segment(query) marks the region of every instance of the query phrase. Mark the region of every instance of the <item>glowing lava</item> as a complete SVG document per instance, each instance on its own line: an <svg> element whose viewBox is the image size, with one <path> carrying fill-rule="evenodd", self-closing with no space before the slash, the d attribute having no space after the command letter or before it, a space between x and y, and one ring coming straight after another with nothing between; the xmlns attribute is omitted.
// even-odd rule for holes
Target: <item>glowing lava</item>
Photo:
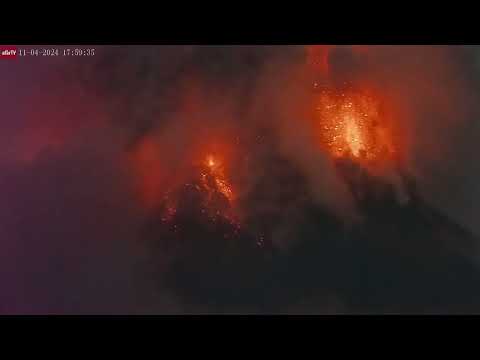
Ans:
<svg viewBox="0 0 480 360"><path fill-rule="evenodd" d="M201 172L202 185L208 192L210 195L216 191L220 192L230 203L233 199L233 193L232 188L229 182L226 178L223 164L220 160L212 155L208 155L205 160L206 165L205 170Z"/></svg>
<svg viewBox="0 0 480 360"><path fill-rule="evenodd" d="M179 231L187 231L185 223L191 221L206 227L218 227L218 231L223 232L223 238L237 237L240 230L240 222L234 207L234 193L230 182L225 175L224 159L218 156L208 155L201 158L200 162L192 162L193 167L190 181L174 188L164 195L161 210L161 221L175 233Z"/></svg>
<svg viewBox="0 0 480 360"><path fill-rule="evenodd" d="M211 168L213 168L215 165L215 161L214 159L211 155L207 157L207 165Z"/></svg>
<svg viewBox="0 0 480 360"><path fill-rule="evenodd" d="M348 115L345 119L346 124L345 127L345 139L353 155L359 157L360 150L364 150L364 144L361 132L355 119Z"/></svg>
<svg viewBox="0 0 480 360"><path fill-rule="evenodd" d="M336 92L329 90L322 90L318 97L316 122L320 123L320 140L335 157L344 157L348 156L358 160L377 160L393 152L393 147L389 139L379 111L380 107L379 102L371 96L364 93L350 91Z"/></svg>

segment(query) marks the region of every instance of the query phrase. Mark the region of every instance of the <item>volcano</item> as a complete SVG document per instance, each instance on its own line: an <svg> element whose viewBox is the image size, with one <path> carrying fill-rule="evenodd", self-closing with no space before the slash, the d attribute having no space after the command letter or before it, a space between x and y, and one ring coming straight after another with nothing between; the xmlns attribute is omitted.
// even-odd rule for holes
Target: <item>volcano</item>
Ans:
<svg viewBox="0 0 480 360"><path fill-rule="evenodd" d="M247 219L241 224L231 217L231 192L225 190L227 183L206 170L215 165L211 158L197 172L189 183L183 185L167 198L149 223L148 233L158 273L162 273L163 279L185 304L197 310L207 308L209 312L236 313L446 313L476 312L480 309L480 291L476 285L480 279L480 270L469 256L477 240L472 234L426 203L416 189L414 178L400 173L405 199L399 199L394 186L383 178L374 175L360 163L349 157L335 158L336 171L348 186L360 217L355 223L347 225L327 210L302 195L305 191L305 179L284 159L278 158L283 174L274 174L278 181L288 185L292 195L279 194L260 180L251 196L258 197L258 192L277 202L278 209L288 209L291 199L307 199L295 205L303 216L286 220L278 214L264 214L253 222ZM278 249L271 240L280 221L289 221L289 236L294 240L287 250Z"/></svg>
<svg viewBox="0 0 480 360"><path fill-rule="evenodd" d="M252 176L250 190L241 196L236 192L220 158L213 154L207 154L187 181L166 196L162 204L152 216L147 227L147 237L155 250L151 252L157 273L189 310L228 313L468 313L480 311L480 268L471 255L478 240L474 235L428 204L417 189L415 177L408 172L400 160L401 154L396 147L388 119L379 99L371 92L345 87L337 89L320 89L315 97L315 110L311 118L311 129L318 140L318 151L329 155L334 170L348 190L356 215L354 221L347 221L311 197L307 176L292 159L278 151L273 134L263 137L266 144L263 150L247 147L258 159L258 166L269 169ZM282 246L278 238L286 239L287 246ZM238 163L228 168L241 168Z"/></svg>

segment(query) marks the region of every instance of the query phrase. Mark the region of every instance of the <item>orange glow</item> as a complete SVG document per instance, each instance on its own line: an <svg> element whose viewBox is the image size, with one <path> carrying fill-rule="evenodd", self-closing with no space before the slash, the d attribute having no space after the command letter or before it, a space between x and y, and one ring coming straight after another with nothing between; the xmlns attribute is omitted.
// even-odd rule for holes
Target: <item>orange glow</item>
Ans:
<svg viewBox="0 0 480 360"><path fill-rule="evenodd" d="M381 115L379 101L369 94L351 91L341 91L337 92L324 90L319 94L316 109L316 121L320 126L320 140L335 157L344 157L348 156L359 161L365 160L376 161L389 156L394 152L392 144L386 130L385 121Z"/></svg>
<svg viewBox="0 0 480 360"><path fill-rule="evenodd" d="M214 158L212 158L214 157L210 155L207 157L207 161L206 161L208 166L213 169L216 163Z"/></svg>
<svg viewBox="0 0 480 360"><path fill-rule="evenodd" d="M225 173L225 169L222 162L219 158L210 154L205 158L206 170L202 172L201 176L203 185L205 189L207 189L210 194L216 190L225 196L229 201L233 201L233 193L231 185L226 178ZM208 180L213 178L213 183Z"/></svg>
<svg viewBox="0 0 480 360"><path fill-rule="evenodd" d="M356 120L350 116L346 116L345 119L346 124L345 125L345 138L348 145L351 151L354 156L358 157L360 150L365 150L365 146L361 130L360 130Z"/></svg>

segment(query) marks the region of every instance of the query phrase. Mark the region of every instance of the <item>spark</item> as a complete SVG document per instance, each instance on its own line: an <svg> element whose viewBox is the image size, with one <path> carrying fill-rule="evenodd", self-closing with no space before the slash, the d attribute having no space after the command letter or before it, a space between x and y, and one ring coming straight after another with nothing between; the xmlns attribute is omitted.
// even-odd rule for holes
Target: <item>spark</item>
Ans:
<svg viewBox="0 0 480 360"><path fill-rule="evenodd" d="M207 168L201 175L203 186L209 193L211 195L216 191L217 191L224 195L229 201L233 201L233 193L231 185L227 179L225 175L224 167L220 160L216 157L210 154L206 156L205 163ZM209 179L213 179L213 182L209 182Z"/></svg>
<svg viewBox="0 0 480 360"><path fill-rule="evenodd" d="M393 152L392 146L384 146L389 142L385 135L386 131L378 124L382 124L382 120L379 114L379 106L378 101L370 96L363 93L348 91L339 94L332 91L323 90L319 95L316 110L316 121L319 121L321 142L325 145L335 157L340 157L349 156L358 160L376 160L384 153Z"/></svg>

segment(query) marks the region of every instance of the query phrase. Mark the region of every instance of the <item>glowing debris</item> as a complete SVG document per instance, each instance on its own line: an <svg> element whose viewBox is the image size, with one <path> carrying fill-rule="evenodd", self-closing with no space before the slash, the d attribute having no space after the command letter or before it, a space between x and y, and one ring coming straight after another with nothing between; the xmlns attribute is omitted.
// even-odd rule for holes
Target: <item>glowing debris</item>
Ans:
<svg viewBox="0 0 480 360"><path fill-rule="evenodd" d="M316 108L316 117L315 121L320 123L320 135L321 141L330 151L336 157L350 156L356 159L362 159L373 160L379 158L382 153L393 151L391 147L385 146L387 142L378 135L382 133L386 133L384 129L380 129L381 120L379 110L379 103L372 97L363 93L351 91L336 93L333 91L323 90L317 99Z"/></svg>

